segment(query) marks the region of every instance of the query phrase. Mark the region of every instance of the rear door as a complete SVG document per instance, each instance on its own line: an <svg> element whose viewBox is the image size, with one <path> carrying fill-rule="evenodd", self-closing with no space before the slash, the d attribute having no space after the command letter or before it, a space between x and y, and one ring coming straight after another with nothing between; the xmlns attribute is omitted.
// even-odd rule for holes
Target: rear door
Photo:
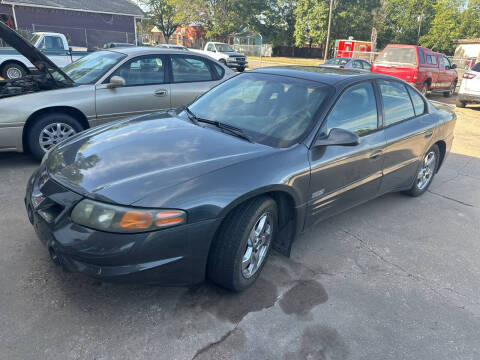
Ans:
<svg viewBox="0 0 480 360"><path fill-rule="evenodd" d="M439 56L441 59L440 79L442 88L450 88L452 84L455 80L457 76L456 72L452 67L450 61L445 55L439 54Z"/></svg>
<svg viewBox="0 0 480 360"><path fill-rule="evenodd" d="M96 101L97 117L100 123L125 117L144 114L154 112L171 108L170 93L170 85L167 80L167 59L165 55L157 54L152 54L133 58L122 65L109 76L104 83L96 86ZM120 76L125 80L126 86L112 89L106 87L112 76Z"/></svg>
<svg viewBox="0 0 480 360"><path fill-rule="evenodd" d="M217 64L203 57L188 54L182 55L176 54L170 56L171 62L171 75L172 79L171 90L171 104L173 108L182 107L189 105L198 97L215 86L221 81L225 74L225 70Z"/></svg>
<svg viewBox="0 0 480 360"><path fill-rule="evenodd" d="M383 108L384 129L386 138L386 147L384 153L384 167L381 193L409 188L418 169L419 162L431 141L433 133L434 122L431 115L426 112L426 105L421 95L414 89L397 81L377 80L376 82L381 96Z"/></svg>
<svg viewBox="0 0 480 360"><path fill-rule="evenodd" d="M307 224L310 225L355 205L376 197L380 190L383 162L383 151L385 144L385 136L383 130L379 127L380 121L376 97L372 82L368 81L350 87L342 94L330 112L322 126L321 133L326 134L333 128L340 128L355 132L360 136L360 144L355 146L325 146L312 148L310 153L311 173L311 199Z"/></svg>

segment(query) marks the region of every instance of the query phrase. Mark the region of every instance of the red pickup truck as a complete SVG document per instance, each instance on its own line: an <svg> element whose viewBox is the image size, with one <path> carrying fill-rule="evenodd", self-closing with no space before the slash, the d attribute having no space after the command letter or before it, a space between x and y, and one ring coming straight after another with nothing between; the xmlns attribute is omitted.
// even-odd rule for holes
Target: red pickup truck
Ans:
<svg viewBox="0 0 480 360"><path fill-rule="evenodd" d="M429 92L442 92L444 96L448 97L454 94L458 79L455 64L451 64L448 58L444 55L433 51L424 47L413 45L398 45L390 44L378 55L373 64L371 70L373 72L390 75L401 79L409 83L418 89L425 95Z"/></svg>

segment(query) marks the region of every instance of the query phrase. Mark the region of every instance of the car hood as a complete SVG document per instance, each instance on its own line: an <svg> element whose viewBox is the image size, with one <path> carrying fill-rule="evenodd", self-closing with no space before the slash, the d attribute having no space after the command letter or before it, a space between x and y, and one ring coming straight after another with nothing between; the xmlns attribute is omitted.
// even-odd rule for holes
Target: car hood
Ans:
<svg viewBox="0 0 480 360"><path fill-rule="evenodd" d="M234 57L243 57L245 56L237 52L222 52L222 54L229 55L227 56Z"/></svg>
<svg viewBox="0 0 480 360"><path fill-rule="evenodd" d="M166 113L156 113L131 120L118 122L92 129L82 133L62 144L49 153L46 164L50 176L67 188L91 198L126 205L138 201L159 190L188 181L192 179L234 164L275 151L274 148L259 144L251 143L213 129L201 127Z"/></svg>
<svg viewBox="0 0 480 360"><path fill-rule="evenodd" d="M31 62L40 72L47 73L49 70L58 72L61 76L65 78L65 82L72 84L74 84L73 80L59 68L46 56L28 41L18 34L11 28L0 21L0 36L3 40Z"/></svg>

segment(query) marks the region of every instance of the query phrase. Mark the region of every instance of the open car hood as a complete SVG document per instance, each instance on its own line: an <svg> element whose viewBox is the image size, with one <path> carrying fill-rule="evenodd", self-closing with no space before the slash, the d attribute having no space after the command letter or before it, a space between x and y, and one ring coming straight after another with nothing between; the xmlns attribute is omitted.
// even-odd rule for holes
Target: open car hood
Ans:
<svg viewBox="0 0 480 360"><path fill-rule="evenodd" d="M65 85L69 83L73 86L74 81L51 61L51 60L26 40L7 25L0 21L0 37L8 44L29 60L40 72L52 74L54 72L58 73L63 78L61 82Z"/></svg>

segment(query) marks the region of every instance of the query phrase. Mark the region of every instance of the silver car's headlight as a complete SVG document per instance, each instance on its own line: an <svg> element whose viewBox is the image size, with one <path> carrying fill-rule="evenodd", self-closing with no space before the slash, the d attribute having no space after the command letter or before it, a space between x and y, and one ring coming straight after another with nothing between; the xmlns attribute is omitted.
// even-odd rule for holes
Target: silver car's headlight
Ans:
<svg viewBox="0 0 480 360"><path fill-rule="evenodd" d="M76 205L72 212L71 218L73 222L93 229L110 232L121 233L125 233L144 232L158 230L182 224L186 222L186 212L179 210L162 210L124 207L93 201L88 199L84 199Z"/></svg>

